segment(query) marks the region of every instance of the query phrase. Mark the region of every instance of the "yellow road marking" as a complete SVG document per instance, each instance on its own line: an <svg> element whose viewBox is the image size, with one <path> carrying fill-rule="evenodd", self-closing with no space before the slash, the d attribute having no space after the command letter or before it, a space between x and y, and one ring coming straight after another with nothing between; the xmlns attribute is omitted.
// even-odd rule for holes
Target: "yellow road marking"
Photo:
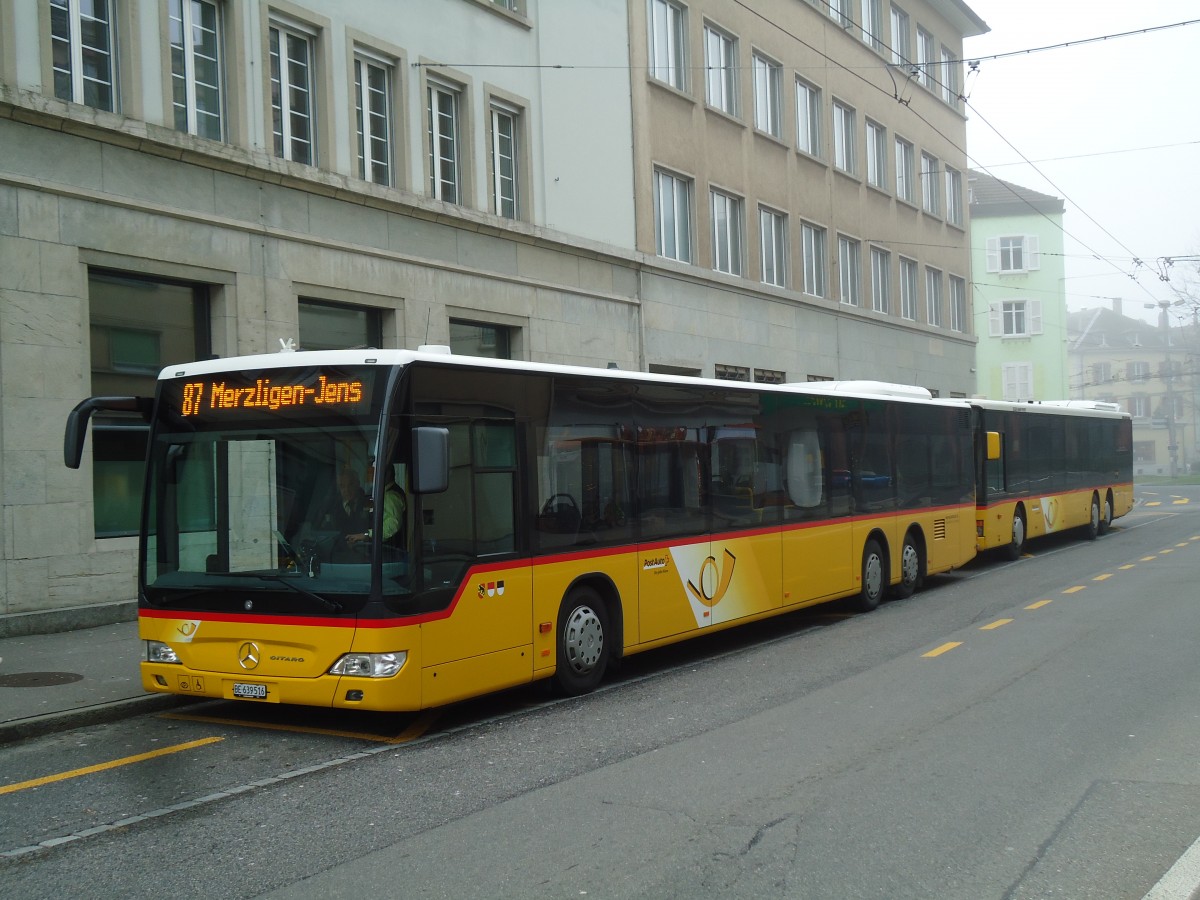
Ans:
<svg viewBox="0 0 1200 900"><path fill-rule="evenodd" d="M65 772L0 787L0 795L40 786L128 765L222 741L223 737L209 737L140 754Z"/></svg>
<svg viewBox="0 0 1200 900"><path fill-rule="evenodd" d="M1150 501L1145 504L1148 507L1156 507L1161 505L1161 501Z"/></svg>
<svg viewBox="0 0 1200 900"><path fill-rule="evenodd" d="M1135 564L1126 564L1119 567L1119 569L1123 571L1135 568Z"/></svg>
<svg viewBox="0 0 1200 900"><path fill-rule="evenodd" d="M408 726L401 734L394 736L380 735L343 730L260 722L238 719L176 713L164 713L159 717L175 720L277 731L337 737L384 743L405 743L416 739L426 732L436 718L430 713L426 713Z"/></svg>
<svg viewBox="0 0 1200 900"><path fill-rule="evenodd" d="M1148 556L1141 558L1141 562L1147 562L1155 560L1157 558L1156 554L1151 556Z"/></svg>
<svg viewBox="0 0 1200 900"><path fill-rule="evenodd" d="M957 647L961 646L962 642L948 642L935 649L923 654L923 658L933 658L941 655Z"/></svg>
<svg viewBox="0 0 1200 900"><path fill-rule="evenodd" d="M1162 550L1161 549L1160 554L1168 554L1172 552L1174 548L1166 548Z"/></svg>
<svg viewBox="0 0 1200 900"><path fill-rule="evenodd" d="M1181 505L1188 504L1190 501L1186 497L1182 499L1176 499L1172 501L1172 505Z"/></svg>
<svg viewBox="0 0 1200 900"><path fill-rule="evenodd" d="M1008 624L1014 621L1013 619L1000 619L982 627L978 630L993 630Z"/></svg>
<svg viewBox="0 0 1200 900"><path fill-rule="evenodd" d="M1108 579L1112 577L1112 573L1106 573L1097 576L1092 580L1097 581L1103 581Z"/></svg>
<svg viewBox="0 0 1200 900"><path fill-rule="evenodd" d="M1051 603L1052 601L1048 599L1044 600L1041 600L1034 603L1025 607L1026 610L1035 610L1043 607Z"/></svg>
<svg viewBox="0 0 1200 900"><path fill-rule="evenodd" d="M1181 548L1183 548L1189 546L1188 542L1177 543L1176 547Z"/></svg>
<svg viewBox="0 0 1200 900"><path fill-rule="evenodd" d="M1086 586L1079 585L1081 586L1074 586L1063 591L1064 594L1071 594L1085 590Z"/></svg>

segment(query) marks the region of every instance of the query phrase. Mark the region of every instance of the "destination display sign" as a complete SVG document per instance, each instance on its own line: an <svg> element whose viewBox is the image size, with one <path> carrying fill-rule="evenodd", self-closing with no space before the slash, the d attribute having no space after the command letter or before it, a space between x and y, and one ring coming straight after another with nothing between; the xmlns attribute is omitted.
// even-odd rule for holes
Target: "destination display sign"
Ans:
<svg viewBox="0 0 1200 900"><path fill-rule="evenodd" d="M163 384L161 400L171 413L185 420L231 422L243 419L259 420L277 415L293 419L311 416L364 414L372 410L374 369L318 368L309 367L301 369L276 369L253 372L227 372L210 374L199 377L174 379Z"/></svg>

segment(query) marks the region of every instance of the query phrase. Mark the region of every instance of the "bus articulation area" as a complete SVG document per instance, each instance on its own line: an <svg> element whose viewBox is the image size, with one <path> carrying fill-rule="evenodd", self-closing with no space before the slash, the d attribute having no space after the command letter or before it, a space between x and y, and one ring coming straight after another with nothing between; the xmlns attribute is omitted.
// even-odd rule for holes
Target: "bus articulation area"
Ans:
<svg viewBox="0 0 1200 900"><path fill-rule="evenodd" d="M138 571L139 630L146 649L140 672L145 690L205 697L393 711L418 710L549 677L567 694L589 691L621 657L715 630L848 596L870 610L888 593L907 597L927 576L961 567L985 544L990 512L975 484L984 472L1014 472L1024 442L980 431L981 405L931 398L926 390L869 383L773 386L450 356L441 352L359 350L287 353L188 363L163 369L154 398L100 397L81 402L67 422L66 464L79 467L89 416L98 411L140 411L150 424ZM1062 486L1037 499L1075 496Z"/></svg>

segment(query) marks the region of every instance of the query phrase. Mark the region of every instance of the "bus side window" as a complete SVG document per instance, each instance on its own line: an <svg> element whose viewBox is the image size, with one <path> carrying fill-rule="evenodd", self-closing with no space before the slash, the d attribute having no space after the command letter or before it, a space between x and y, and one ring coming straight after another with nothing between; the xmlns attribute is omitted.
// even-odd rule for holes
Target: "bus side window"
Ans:
<svg viewBox="0 0 1200 900"><path fill-rule="evenodd" d="M794 505L802 509L810 509L820 506L823 502L822 479L822 456L817 432L814 427L791 432L788 447L786 471L786 482L789 498Z"/></svg>

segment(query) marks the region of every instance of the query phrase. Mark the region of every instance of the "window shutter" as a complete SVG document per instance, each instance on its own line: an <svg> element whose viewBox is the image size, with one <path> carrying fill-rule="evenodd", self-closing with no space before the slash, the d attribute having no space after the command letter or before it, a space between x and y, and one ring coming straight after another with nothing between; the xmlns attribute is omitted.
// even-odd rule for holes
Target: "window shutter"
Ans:
<svg viewBox="0 0 1200 900"><path fill-rule="evenodd" d="M1027 307L1028 311L1028 331L1030 335L1043 334L1042 319L1042 300L1030 300Z"/></svg>
<svg viewBox="0 0 1200 900"><path fill-rule="evenodd" d="M1026 267L1028 271L1040 270L1040 260L1039 237L1036 235L1030 235L1025 238L1028 254L1028 259Z"/></svg>
<svg viewBox="0 0 1200 900"><path fill-rule="evenodd" d="M991 303L989 306L989 336L994 337L1002 336L1003 330L1001 303Z"/></svg>
<svg viewBox="0 0 1200 900"><path fill-rule="evenodd" d="M986 245L986 271L990 273L998 272L1000 268L999 251L999 238L987 238Z"/></svg>

